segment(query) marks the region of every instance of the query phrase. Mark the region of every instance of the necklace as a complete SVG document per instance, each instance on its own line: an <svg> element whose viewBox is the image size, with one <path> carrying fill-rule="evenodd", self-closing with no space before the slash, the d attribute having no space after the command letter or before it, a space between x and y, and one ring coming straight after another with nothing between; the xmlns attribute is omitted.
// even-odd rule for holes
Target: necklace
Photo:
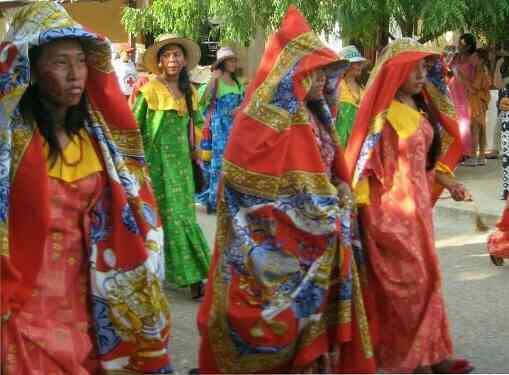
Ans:
<svg viewBox="0 0 509 375"><path fill-rule="evenodd" d="M70 162L67 160L63 151L61 151L61 156L60 154L63 163L68 166L72 167L76 166L82 161L83 157L83 142L81 138L79 136L80 150L79 158L75 161Z"/></svg>

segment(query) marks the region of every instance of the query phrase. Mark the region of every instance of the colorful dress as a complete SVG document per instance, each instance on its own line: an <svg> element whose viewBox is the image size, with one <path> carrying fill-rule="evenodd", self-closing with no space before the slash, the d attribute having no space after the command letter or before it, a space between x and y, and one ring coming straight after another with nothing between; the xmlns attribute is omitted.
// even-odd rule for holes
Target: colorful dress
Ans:
<svg viewBox="0 0 509 375"><path fill-rule="evenodd" d="M504 198L508 197L509 189L509 111L502 111L499 107L498 118L498 122L501 129L501 143L502 165L502 185ZM499 101L503 98L509 98L509 63L504 62L501 67L501 72L502 78L506 84L506 86L499 90Z"/></svg>
<svg viewBox="0 0 509 375"><path fill-rule="evenodd" d="M209 249L203 233L197 222L194 201L195 188L194 184L189 135L190 121L184 97L174 98L164 84L155 78L141 88L133 110L142 134L150 174L163 224L165 239L164 243L166 266L166 279L179 287L185 287L206 279L209 265ZM203 119L197 110L193 115L195 126L201 127ZM196 92L193 97L193 106L197 109L197 97Z"/></svg>
<svg viewBox="0 0 509 375"><path fill-rule="evenodd" d="M460 63L458 54L451 63L451 68L453 72L454 76L449 82L450 97L455 106L455 109L458 117L458 121L463 147L463 154L466 156L470 156L472 150L471 139L471 110L468 97L465 86L458 78L460 74L468 80L472 80L473 76L473 66L468 62Z"/></svg>
<svg viewBox="0 0 509 375"><path fill-rule="evenodd" d="M428 153L433 137L433 129L425 116L415 109L394 100L396 93L420 60L434 53L410 39L403 39L390 46L374 69L356 120L346 156L348 166L353 159L352 178L360 213L363 241L369 261L368 283L374 299L373 324L381 329L374 336L374 348L379 372L411 373L419 367L437 364L452 357L452 345L441 287L441 278L433 231L432 208L440 189L435 188L435 169L450 174L462 153L454 109L442 85L427 85L422 94L427 104L437 115L441 125L442 150L439 162L434 170L427 170Z"/></svg>
<svg viewBox="0 0 509 375"><path fill-rule="evenodd" d="M232 111L238 107L244 98L244 88L239 84L228 85L224 80L220 79L216 81L217 87L215 102L211 103L211 98L204 98L205 104L205 111L204 115L209 116L208 112L211 111L209 128L210 136L202 139L202 159L205 154L203 151L210 152L210 156L205 158L203 167L208 180L207 189L198 195L198 201L203 204L215 209L217 204L217 193L220 176L222 172L223 160L224 153L233 123L233 118Z"/></svg>
<svg viewBox="0 0 509 375"><path fill-rule="evenodd" d="M314 104L321 110L320 116L311 116L304 101L311 72L336 61L340 58L325 46L311 30L302 15L292 5L283 21L281 28L269 41L258 71L235 121L225 155L223 188L219 193L218 222L215 249L205 297L198 314L198 325L201 338L199 358L200 373L287 373L293 371L366 373L375 371L363 295L365 290L364 259L355 224L349 186L343 182L344 163L334 130L335 107L329 108L326 103L337 103L336 93L339 71L328 78L327 97Z"/></svg>
<svg viewBox="0 0 509 375"><path fill-rule="evenodd" d="M81 136L85 145L83 149L84 159L74 167L66 166L60 157L52 167L48 164L48 192L52 198L49 203L49 225L47 237L42 255L41 269L38 274L32 295L23 306L11 325L12 330L5 330L2 341L8 351L5 367L6 374L61 374L64 369L68 373L94 373L100 369L95 346L93 320L89 306L88 286L90 282L85 245L93 220L92 209L103 196L106 186L101 163L86 131L82 131ZM80 156L80 139L76 136L63 151L66 160L76 161Z"/></svg>
<svg viewBox="0 0 509 375"><path fill-rule="evenodd" d="M0 68L0 212L1 321L2 337L1 357L2 374L92 374L101 371L145 373L169 373L173 371L168 348L170 333L170 309L161 287L164 271L161 227L150 185L145 177L143 149L140 134L111 68L111 48L108 42L70 19L63 7L52 2L39 2L17 10L10 23L11 27L0 52L8 57ZM29 113L21 112L19 101L29 84L28 47L43 44L59 38L79 38L87 55L88 75L86 89L89 117L81 134L81 142L75 139L63 151L68 160L84 159L73 168L64 168L59 160L53 168L48 168L44 141Z"/></svg>
<svg viewBox="0 0 509 375"><path fill-rule="evenodd" d="M354 94L345 79L342 79L340 85L340 90L339 109L336 124L336 130L339 137L340 143L343 149L346 149L347 145L359 106L361 97Z"/></svg>

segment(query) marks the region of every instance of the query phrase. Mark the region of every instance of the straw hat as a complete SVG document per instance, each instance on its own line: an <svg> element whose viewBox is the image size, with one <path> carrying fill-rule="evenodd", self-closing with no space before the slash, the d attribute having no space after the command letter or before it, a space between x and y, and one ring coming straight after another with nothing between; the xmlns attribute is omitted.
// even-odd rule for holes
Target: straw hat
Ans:
<svg viewBox="0 0 509 375"><path fill-rule="evenodd" d="M354 45L350 45L345 47L340 51L340 53L344 59L348 60L350 63L361 62L365 62L368 60L362 56L358 50Z"/></svg>
<svg viewBox="0 0 509 375"><path fill-rule="evenodd" d="M224 61L228 59L233 58L237 59L237 57L235 53L232 48L228 47L223 47L219 49L217 53L217 57L216 61L212 65L212 70L217 69L218 65L219 65Z"/></svg>
<svg viewBox="0 0 509 375"><path fill-rule="evenodd" d="M197 66L201 57L201 53L199 45L189 39L178 36L174 34L164 34L157 37L157 38L154 44L147 49L144 55L143 60L145 67L151 72L155 74L160 74L161 70L158 66L158 53L165 45L175 44L180 46L185 50L187 64L186 67L188 71L192 70L196 66Z"/></svg>

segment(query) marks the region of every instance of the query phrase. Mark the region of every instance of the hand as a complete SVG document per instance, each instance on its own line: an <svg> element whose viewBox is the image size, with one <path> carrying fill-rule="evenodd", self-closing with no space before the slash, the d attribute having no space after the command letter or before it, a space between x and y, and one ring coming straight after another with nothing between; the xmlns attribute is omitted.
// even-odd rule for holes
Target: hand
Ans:
<svg viewBox="0 0 509 375"><path fill-rule="evenodd" d="M455 183L451 185L447 187L447 188L451 195L454 201L472 201L472 197L471 193L466 190L463 184L459 183Z"/></svg>
<svg viewBox="0 0 509 375"><path fill-rule="evenodd" d="M500 100L499 105L500 110L505 112L509 111L509 98L507 97L505 97Z"/></svg>

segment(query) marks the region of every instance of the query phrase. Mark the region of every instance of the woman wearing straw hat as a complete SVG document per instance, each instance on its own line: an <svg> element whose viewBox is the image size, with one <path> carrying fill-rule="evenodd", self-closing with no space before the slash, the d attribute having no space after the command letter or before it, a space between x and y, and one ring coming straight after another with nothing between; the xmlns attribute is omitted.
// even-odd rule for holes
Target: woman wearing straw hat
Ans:
<svg viewBox="0 0 509 375"><path fill-rule="evenodd" d="M367 59L363 57L355 46L351 45L342 49L340 53L349 61L350 66L340 84L340 94L338 115L336 119L336 128L340 141L341 146L345 149L347 145L351 132L352 127L358 110L362 94L362 88L358 81L366 65Z"/></svg>
<svg viewBox="0 0 509 375"><path fill-rule="evenodd" d="M203 119L198 110L197 94L190 84L188 72L198 64L200 57L200 47L191 40L173 35L161 35L144 55L144 63L147 69L156 76L141 88L133 110L142 134L150 173L158 202L164 230L167 280L179 287L191 287L192 298L197 299L202 296L202 282L207 276L209 261L209 249L201 229L197 223L194 205L194 187L192 161L194 145L194 127L201 127Z"/></svg>
<svg viewBox="0 0 509 375"><path fill-rule="evenodd" d="M205 110L206 118L201 145L204 170L208 180L207 189L198 195L198 201L207 207L207 212L211 213L216 211L218 183L222 169L224 152L233 122L233 114L244 98L244 88L237 79L236 74L238 59L233 50L227 46L219 49L216 62L212 65L213 79L209 81L201 100Z"/></svg>

